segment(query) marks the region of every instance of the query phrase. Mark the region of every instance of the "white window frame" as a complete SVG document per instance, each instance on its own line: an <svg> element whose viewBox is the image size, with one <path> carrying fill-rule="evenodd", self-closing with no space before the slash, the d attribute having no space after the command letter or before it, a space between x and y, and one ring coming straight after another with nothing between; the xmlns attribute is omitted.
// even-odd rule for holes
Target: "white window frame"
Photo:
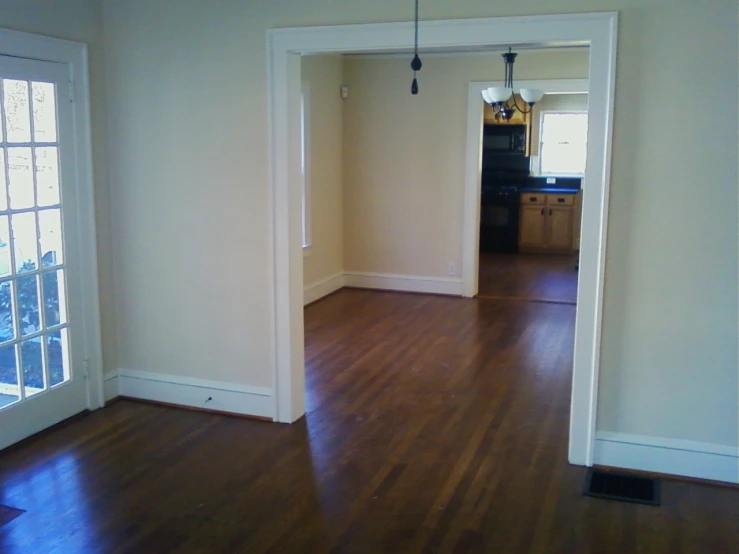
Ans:
<svg viewBox="0 0 739 554"><path fill-rule="evenodd" d="M87 391L88 409L94 410L104 406L102 346L100 315L97 249L95 218L89 82L87 44L0 28L0 55L58 63L67 66L69 81L69 100L73 103L72 112L74 127L74 170L78 201L76 208L78 219L77 239L80 255L79 264L80 288L85 291L89 301L80 307L81 319L75 323L84 344L84 362L87 379Z"/></svg>
<svg viewBox="0 0 739 554"><path fill-rule="evenodd" d="M556 114L577 115L581 114L588 115L588 110L574 110L566 109L564 110L542 110L539 114L538 141L538 146L536 160L536 169L535 174L541 176L548 177L552 176L561 177L573 177L582 178L585 172L566 173L558 172L545 172L542 167L542 160L544 128L544 120L546 115L551 114ZM587 141L586 143L586 151L587 149Z"/></svg>
<svg viewBox="0 0 739 554"><path fill-rule="evenodd" d="M310 145L310 108L311 104L310 83L307 81L301 81L301 161L302 159L301 170L302 220L302 245L304 258L309 255L312 245L311 200L312 194L311 190Z"/></svg>

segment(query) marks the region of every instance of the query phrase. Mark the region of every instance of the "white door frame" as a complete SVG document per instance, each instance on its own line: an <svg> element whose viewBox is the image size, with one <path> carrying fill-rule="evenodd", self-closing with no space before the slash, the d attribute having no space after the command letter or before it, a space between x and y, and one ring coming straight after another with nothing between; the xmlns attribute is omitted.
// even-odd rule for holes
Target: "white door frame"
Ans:
<svg viewBox="0 0 739 554"><path fill-rule="evenodd" d="M68 69L70 102L73 101L74 149L74 173L78 199L76 211L79 215L77 232L80 252L84 254L80 260L79 274L82 282L78 284L90 301L80 308L81 320L73 322L77 333L81 335L84 346L84 362L87 379L87 403L89 410L104 407L101 334L100 325L97 250L95 220L89 89L87 44L0 28L0 55L52 62L66 65Z"/></svg>
<svg viewBox="0 0 739 554"><path fill-rule="evenodd" d="M569 452L569 462L580 465L592 465L594 445L603 291L614 96L618 14L613 11L586 14L431 21L421 23L420 47L463 48L526 43L549 45L578 43L590 47L588 165L584 179L581 261L578 294L578 316L576 325ZM300 147L299 136L300 54L372 51L389 51L407 48L413 35L413 23L399 23L275 29L267 32L268 53L271 147L271 177L274 319L274 376L275 420L293 423L305 413L302 250L300 215Z"/></svg>
<svg viewBox="0 0 739 554"><path fill-rule="evenodd" d="M479 231L480 219L482 135L484 108L481 93L485 88L504 86L502 81L489 81L484 82L469 82L468 87L467 112L467 130L464 193L462 260L462 295L466 297L474 297L478 292L479 262ZM547 93L588 93L589 79L547 79L545 80L522 80L515 83L517 88L534 88L543 90Z"/></svg>

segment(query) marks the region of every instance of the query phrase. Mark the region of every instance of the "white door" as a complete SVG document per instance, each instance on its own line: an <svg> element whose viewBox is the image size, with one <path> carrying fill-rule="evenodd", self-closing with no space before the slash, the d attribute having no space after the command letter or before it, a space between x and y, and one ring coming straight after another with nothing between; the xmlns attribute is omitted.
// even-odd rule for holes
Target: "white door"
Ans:
<svg viewBox="0 0 739 554"><path fill-rule="evenodd" d="M88 408L84 339L77 330L86 296L80 285L80 249L76 238L79 214L75 180L74 126L67 65L0 56L0 449L31 435Z"/></svg>

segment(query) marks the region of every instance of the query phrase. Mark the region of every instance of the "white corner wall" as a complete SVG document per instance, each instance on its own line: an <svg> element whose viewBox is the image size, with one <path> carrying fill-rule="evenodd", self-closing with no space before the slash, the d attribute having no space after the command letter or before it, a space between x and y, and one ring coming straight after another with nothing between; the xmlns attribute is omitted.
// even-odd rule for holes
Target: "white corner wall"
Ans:
<svg viewBox="0 0 739 554"><path fill-rule="evenodd" d="M317 55L301 57L301 79L309 83L309 96L308 117L309 125L308 150L309 160L308 164L311 196L310 207L311 246L305 253L303 268L306 304L325 295L326 285L339 274L343 273L343 173L343 101L340 95L340 88L343 83L343 62L340 56Z"/></svg>

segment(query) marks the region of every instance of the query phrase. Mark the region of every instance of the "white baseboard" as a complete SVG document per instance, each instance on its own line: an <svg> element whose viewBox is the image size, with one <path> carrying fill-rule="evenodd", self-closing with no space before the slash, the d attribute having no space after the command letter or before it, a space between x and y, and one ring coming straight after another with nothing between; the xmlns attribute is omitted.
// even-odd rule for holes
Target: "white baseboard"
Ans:
<svg viewBox="0 0 739 554"><path fill-rule="evenodd" d="M324 279L318 281L309 285L304 288L304 305L310 304L344 287L344 273L337 273Z"/></svg>
<svg viewBox="0 0 739 554"><path fill-rule="evenodd" d="M104 373L103 378L104 401L107 402L120 395L119 384L119 371L110 371Z"/></svg>
<svg viewBox="0 0 739 554"><path fill-rule="evenodd" d="M458 278L450 278L395 274L360 272L345 272L344 277L345 286L361 288L438 294L460 296L462 295L462 280Z"/></svg>
<svg viewBox="0 0 739 554"><path fill-rule="evenodd" d="M273 419L274 413L274 405L272 389L253 387L233 383L205 380L188 377L163 374L159 373L124 369L119 372L118 382L121 396L135 398L244 415L248 415Z"/></svg>
<svg viewBox="0 0 739 554"><path fill-rule="evenodd" d="M596 435L594 458L594 464L616 467L733 483L739 483L739 448L730 446L690 441L599 431Z"/></svg>

